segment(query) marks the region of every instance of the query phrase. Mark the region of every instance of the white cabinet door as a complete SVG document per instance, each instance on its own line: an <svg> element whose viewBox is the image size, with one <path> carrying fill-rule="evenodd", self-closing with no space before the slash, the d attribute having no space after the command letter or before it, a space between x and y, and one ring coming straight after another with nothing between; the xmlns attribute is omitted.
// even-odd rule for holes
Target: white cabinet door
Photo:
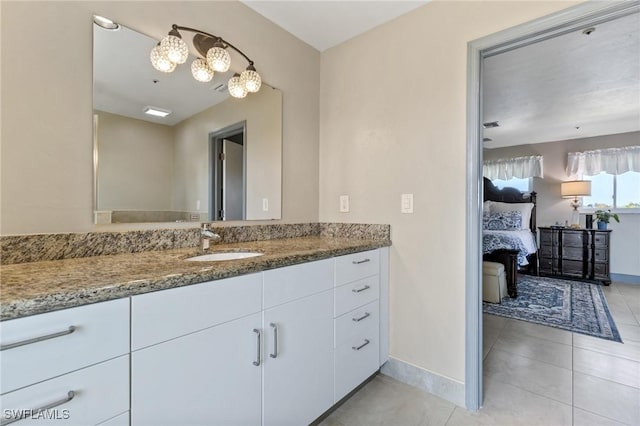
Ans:
<svg viewBox="0 0 640 426"><path fill-rule="evenodd" d="M132 353L132 380L131 425L259 425L261 420L261 376L262 370L258 357L259 351L258 334L253 331L261 328L261 313L252 315L155 345Z"/></svg>
<svg viewBox="0 0 640 426"><path fill-rule="evenodd" d="M333 291L329 290L264 311L265 348L263 396L263 424L267 426L304 425L312 422L333 404Z"/></svg>

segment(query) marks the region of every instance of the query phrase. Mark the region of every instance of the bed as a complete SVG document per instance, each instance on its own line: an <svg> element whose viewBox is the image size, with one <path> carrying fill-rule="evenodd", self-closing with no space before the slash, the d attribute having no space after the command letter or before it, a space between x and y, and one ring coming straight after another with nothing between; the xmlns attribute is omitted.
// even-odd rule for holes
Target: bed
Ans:
<svg viewBox="0 0 640 426"><path fill-rule="evenodd" d="M515 297L516 293L515 286L518 271L538 275L538 262L536 234L536 192L530 192L524 193L514 188L497 189L488 178L484 178L483 240L483 260L498 262L504 264L510 297Z"/></svg>

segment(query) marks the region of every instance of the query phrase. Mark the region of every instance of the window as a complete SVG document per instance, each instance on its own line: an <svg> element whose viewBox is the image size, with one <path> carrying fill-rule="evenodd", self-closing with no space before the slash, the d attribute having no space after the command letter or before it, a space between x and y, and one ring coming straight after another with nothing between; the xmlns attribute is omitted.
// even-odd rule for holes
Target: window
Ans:
<svg viewBox="0 0 640 426"><path fill-rule="evenodd" d="M603 172L593 176L584 175L583 179L592 181L591 196L587 197L583 197L583 207L589 209L640 209L640 172L629 171L618 175L614 175Z"/></svg>
<svg viewBox="0 0 640 426"><path fill-rule="evenodd" d="M531 191L531 178L512 178L507 180L495 179L491 181L497 188L501 189L505 187L512 187L517 189L523 192L527 192Z"/></svg>

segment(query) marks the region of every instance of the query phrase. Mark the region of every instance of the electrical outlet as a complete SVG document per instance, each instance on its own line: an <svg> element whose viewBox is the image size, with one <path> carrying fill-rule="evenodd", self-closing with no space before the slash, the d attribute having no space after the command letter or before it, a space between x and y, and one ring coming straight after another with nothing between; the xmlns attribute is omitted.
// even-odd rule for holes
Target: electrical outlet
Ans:
<svg viewBox="0 0 640 426"><path fill-rule="evenodd" d="M401 194L401 213L413 213L413 194Z"/></svg>
<svg viewBox="0 0 640 426"><path fill-rule="evenodd" d="M339 209L340 212L349 212L349 196L347 195L341 195L339 199L340 200Z"/></svg>

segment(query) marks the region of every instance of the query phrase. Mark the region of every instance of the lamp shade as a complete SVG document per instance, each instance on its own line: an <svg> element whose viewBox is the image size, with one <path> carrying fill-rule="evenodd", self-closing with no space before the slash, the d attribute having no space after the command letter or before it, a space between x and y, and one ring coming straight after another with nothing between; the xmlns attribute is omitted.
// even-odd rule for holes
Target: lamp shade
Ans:
<svg viewBox="0 0 640 426"><path fill-rule="evenodd" d="M561 193L562 197L570 198L582 196L591 196L591 181L581 180L583 181L577 181L563 182L561 185Z"/></svg>

